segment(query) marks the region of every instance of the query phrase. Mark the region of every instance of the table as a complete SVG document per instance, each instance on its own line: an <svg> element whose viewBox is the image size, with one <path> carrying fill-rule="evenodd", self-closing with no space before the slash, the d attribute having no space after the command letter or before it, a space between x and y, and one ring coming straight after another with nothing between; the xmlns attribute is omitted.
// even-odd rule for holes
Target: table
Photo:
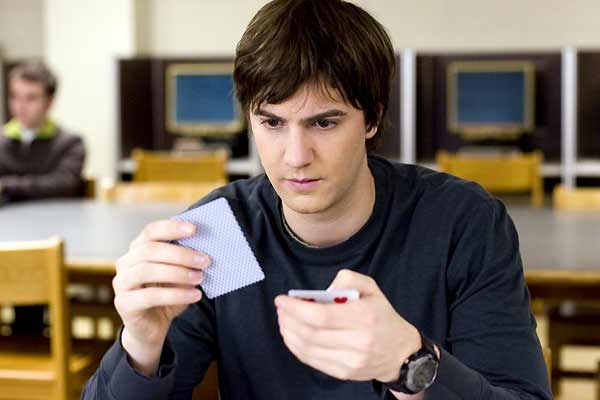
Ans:
<svg viewBox="0 0 600 400"><path fill-rule="evenodd" d="M173 204L151 203L133 205L76 199L64 200L36 201L11 204L0 207L0 241L17 241L46 239L51 236L58 235L65 239L66 264L69 275L69 281L91 283L90 280L95 281L110 282L114 273L114 264L117 258L126 253L130 242L134 239L147 223L179 214L188 207L184 204Z"/></svg>
<svg viewBox="0 0 600 400"><path fill-rule="evenodd" d="M126 253L129 243L148 222L178 214L186 208L186 204L146 204L132 205L85 200L55 200L49 201L19 203L0 207L0 241L44 239L57 234L66 240L66 260L70 282L110 281L114 273L114 263L117 258ZM519 233L521 250L526 277L532 296L557 299L566 298L593 299L600 300L600 213L556 211L549 208L535 209L525 205L508 206Z"/></svg>
<svg viewBox="0 0 600 400"><path fill-rule="evenodd" d="M584 212L560 211L549 208L534 209L530 207L520 205L508 207L519 233L521 253L527 282L532 298L537 298L552 303L568 299L600 302L600 212Z"/></svg>

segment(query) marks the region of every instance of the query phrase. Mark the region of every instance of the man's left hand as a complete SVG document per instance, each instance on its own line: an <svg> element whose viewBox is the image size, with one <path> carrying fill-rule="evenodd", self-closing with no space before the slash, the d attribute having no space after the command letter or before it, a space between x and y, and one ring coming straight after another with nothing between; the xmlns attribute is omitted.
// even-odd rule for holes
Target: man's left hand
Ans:
<svg viewBox="0 0 600 400"><path fill-rule="evenodd" d="M360 300L342 304L317 304L282 295L275 298L281 334L286 345L293 354L302 362L333 377L343 380L365 381L374 379L383 382L398 380L401 365L409 356L422 347L419 331L397 313L371 277L348 270L340 270L330 287L332 289L357 289L360 293Z"/></svg>

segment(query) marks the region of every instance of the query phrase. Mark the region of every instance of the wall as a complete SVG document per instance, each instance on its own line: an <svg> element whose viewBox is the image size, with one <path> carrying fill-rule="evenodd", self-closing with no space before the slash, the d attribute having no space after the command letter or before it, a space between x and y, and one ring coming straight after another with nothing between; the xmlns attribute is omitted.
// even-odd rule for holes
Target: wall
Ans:
<svg viewBox="0 0 600 400"><path fill-rule="evenodd" d="M61 85L53 114L60 122L83 133L89 152L86 169L96 175L115 176L118 144L115 61L118 57L145 54L166 56L181 55L229 56L234 54L236 44L250 19L266 0L0 0L0 47L7 58L44 56L61 78ZM387 28L397 49L411 47L421 51L530 50L557 49L565 44L586 48L600 48L600 25L597 21L600 5L599 0L489 0L355 0L376 16Z"/></svg>
<svg viewBox="0 0 600 400"><path fill-rule="evenodd" d="M135 51L135 31L134 4L132 0L46 0L45 28L45 59L61 79L61 85L52 114L58 121L82 134L88 151L86 171L97 176L116 176L117 146L117 77L116 60L120 57L133 55Z"/></svg>
<svg viewBox="0 0 600 400"><path fill-rule="evenodd" d="M43 56L43 0L0 0L0 56L4 58L20 59L23 58L38 58Z"/></svg>
<svg viewBox="0 0 600 400"><path fill-rule="evenodd" d="M490 1L468 0L356 0L357 4L362 5L380 20L389 31L396 48L412 47L421 50L453 50L556 49L565 45L588 47L600 47L600 25L597 17L600 13L600 2L596 0L498 0ZM233 54L235 46L248 22L254 14L267 1L251 0L231 0L209 1L185 0L149 0L145 2L146 19L139 22L145 25L142 52L157 54Z"/></svg>

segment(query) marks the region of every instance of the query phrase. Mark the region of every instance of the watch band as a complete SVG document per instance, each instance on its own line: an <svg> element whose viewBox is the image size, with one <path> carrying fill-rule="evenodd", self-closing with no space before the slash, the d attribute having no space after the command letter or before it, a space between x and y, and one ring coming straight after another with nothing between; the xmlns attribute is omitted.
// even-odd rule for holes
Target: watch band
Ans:
<svg viewBox="0 0 600 400"><path fill-rule="evenodd" d="M421 339L422 345L421 349L409 356L401 366L399 380L384 383L385 387L394 391L410 394L415 394L420 392L430 386L434 381L437 373L437 369L439 364L439 360L433 343L419 331ZM428 368L429 375L426 382L421 381L417 382L415 376L420 374L415 374L419 368L424 368Z"/></svg>

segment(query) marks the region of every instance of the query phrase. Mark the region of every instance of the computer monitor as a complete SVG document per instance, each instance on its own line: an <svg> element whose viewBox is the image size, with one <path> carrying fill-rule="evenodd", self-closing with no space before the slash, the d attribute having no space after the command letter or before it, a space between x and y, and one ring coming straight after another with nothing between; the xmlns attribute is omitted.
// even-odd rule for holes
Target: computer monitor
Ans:
<svg viewBox="0 0 600 400"><path fill-rule="evenodd" d="M470 61L468 62L453 62L449 64L447 72L447 114L448 130L467 139L516 139L524 133L534 131L534 101L535 97L534 66L530 61Z"/></svg>
<svg viewBox="0 0 600 400"><path fill-rule="evenodd" d="M8 99L9 95L8 94L8 90L6 86L5 78L6 74L5 65L0 56L0 125L4 124L8 119Z"/></svg>
<svg viewBox="0 0 600 400"><path fill-rule="evenodd" d="M243 131L245 124L240 108L234 94L234 88L232 75L233 69L233 63L180 63L169 65L166 70L166 127L168 132L179 135L188 136L201 136L228 137Z"/></svg>

